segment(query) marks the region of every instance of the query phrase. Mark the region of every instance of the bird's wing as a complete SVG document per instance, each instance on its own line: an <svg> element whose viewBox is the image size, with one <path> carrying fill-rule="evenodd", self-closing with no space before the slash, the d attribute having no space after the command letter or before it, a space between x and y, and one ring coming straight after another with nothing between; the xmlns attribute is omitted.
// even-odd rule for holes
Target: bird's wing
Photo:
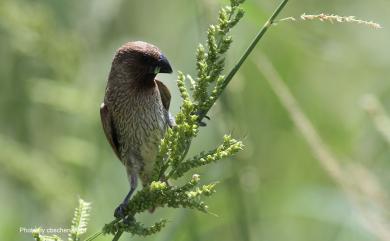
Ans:
<svg viewBox="0 0 390 241"><path fill-rule="evenodd" d="M170 106L171 96L169 89L160 81L158 80L156 80L157 85L159 90L163 106L168 111Z"/></svg>
<svg viewBox="0 0 390 241"><path fill-rule="evenodd" d="M120 160L120 156L119 153L117 136L113 125L112 118L111 114L108 109L104 102L101 105L100 110L101 120L103 127L103 129L107 139L119 160Z"/></svg>
<svg viewBox="0 0 390 241"><path fill-rule="evenodd" d="M166 111L166 117L170 127L176 126L174 118L169 112L170 103L171 99L171 95L169 89L160 81L156 79L157 86L159 90L162 102L163 105Z"/></svg>

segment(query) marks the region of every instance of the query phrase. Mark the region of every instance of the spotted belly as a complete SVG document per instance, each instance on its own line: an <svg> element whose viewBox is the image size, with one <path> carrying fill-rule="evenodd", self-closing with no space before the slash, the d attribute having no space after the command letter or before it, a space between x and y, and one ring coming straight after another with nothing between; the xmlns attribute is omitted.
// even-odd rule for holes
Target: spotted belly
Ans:
<svg viewBox="0 0 390 241"><path fill-rule="evenodd" d="M156 158L158 153L158 149L160 142L164 135L168 127L168 123L165 117L166 116L163 111L162 106L157 106L152 111L139 113L135 112L130 113L128 111L125 116L127 117L118 122L121 132L119 137L121 160L128 170L129 171L134 171L139 174L143 182L147 182L146 178L151 175Z"/></svg>
<svg viewBox="0 0 390 241"><path fill-rule="evenodd" d="M165 131L165 128L162 132L162 130L157 130L157 129L150 133L150 134L146 141L140 146L140 155L144 162L143 168L140 172L140 177L144 183L148 182L147 178L148 179L151 175L153 170L154 163L157 161L156 160L158 153L158 148Z"/></svg>

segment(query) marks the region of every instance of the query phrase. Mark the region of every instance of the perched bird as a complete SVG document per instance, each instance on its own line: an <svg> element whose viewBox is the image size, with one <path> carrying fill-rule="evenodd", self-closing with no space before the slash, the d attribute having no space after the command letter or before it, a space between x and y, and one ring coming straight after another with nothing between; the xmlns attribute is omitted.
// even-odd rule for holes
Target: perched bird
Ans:
<svg viewBox="0 0 390 241"><path fill-rule="evenodd" d="M159 144L167 129L174 125L174 120L169 113L169 109L171 97L169 90L164 84L155 78L158 73L172 73L172 69L168 61L158 48L151 44L139 41L135 42L128 42L118 49L113 59L105 93L104 101L101 105L100 109L101 119L105 135L116 155L123 164L125 166L130 185L130 190L121 204L116 208L114 216L121 219L125 216L124 211L132 194L137 186L138 176L144 185L149 184L154 163L156 159Z"/></svg>

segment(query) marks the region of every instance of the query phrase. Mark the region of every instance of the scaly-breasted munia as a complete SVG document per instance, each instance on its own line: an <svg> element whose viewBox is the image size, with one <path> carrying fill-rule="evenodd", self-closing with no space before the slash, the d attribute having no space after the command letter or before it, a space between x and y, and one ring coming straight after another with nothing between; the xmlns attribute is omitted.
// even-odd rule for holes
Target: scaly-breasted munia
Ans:
<svg viewBox="0 0 390 241"><path fill-rule="evenodd" d="M171 97L169 90L164 84L155 78L158 73L172 73L172 69L168 61L158 48L148 43L138 41L126 43L118 49L112 62L111 70L109 76L104 99L100 109L101 119L105 135L116 155L124 165L126 169L130 184L130 190L121 204L116 208L114 216L118 218L124 218L124 210L127 205L132 194L137 186L137 180L139 176L144 186L149 184L154 162L156 160L159 144L165 133L168 128L174 126L174 121L168 111Z"/></svg>

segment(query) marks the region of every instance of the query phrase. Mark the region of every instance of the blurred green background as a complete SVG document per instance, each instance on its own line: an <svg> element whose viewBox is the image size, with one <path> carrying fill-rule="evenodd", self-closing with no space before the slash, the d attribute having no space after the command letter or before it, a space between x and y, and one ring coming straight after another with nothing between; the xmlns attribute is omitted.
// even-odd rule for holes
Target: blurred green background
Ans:
<svg viewBox="0 0 390 241"><path fill-rule="evenodd" d="M311 152L307 144L256 67L256 55L265 55L270 59L324 139L336 154L347 162L359 162L370 170L387 191L390 187L390 147L361 106L362 96L371 92L380 99L386 109L390 109L390 60L389 1L338 0L318 1L291 1L282 13L282 17L323 12L356 16L381 23L386 28L379 30L352 24L335 24L316 22L282 23L271 29L237 75L210 114L211 119L191 148L192 153L213 148L219 143L224 133L232 133L234 137L243 138L246 148L235 158L197 170L203 181L220 181L217 193L207 201L211 211L219 217L197 213L191 210L168 209L158 210L152 215L146 214L140 218L149 224L162 217L168 217L168 226L159 234L146 238L123 236L123 240L264 240L270 241L353 240L359 241L378 240L376 236L361 225L359 213L348 200L339 186L327 175ZM130 1L120 0L103 1L99 0L0 0L0 234L1 240L32 240L31 234L18 232L20 227L68 227L79 196L93 204L88 234L98 231L104 224L112 220L113 210L128 191L128 183L122 164L117 160L104 137L100 123L99 109L114 52L122 43L133 40L143 40L159 46L176 70L195 75L195 48L199 42L204 42L207 26L215 21L219 7L228 2L213 0ZM256 33L279 2L275 0L248 0L244 5L247 14L233 32L234 42L228 56L227 70L234 64ZM172 113L177 113L180 102L174 74L158 76L170 87L173 94ZM97 240L112 240L108 235Z"/></svg>

